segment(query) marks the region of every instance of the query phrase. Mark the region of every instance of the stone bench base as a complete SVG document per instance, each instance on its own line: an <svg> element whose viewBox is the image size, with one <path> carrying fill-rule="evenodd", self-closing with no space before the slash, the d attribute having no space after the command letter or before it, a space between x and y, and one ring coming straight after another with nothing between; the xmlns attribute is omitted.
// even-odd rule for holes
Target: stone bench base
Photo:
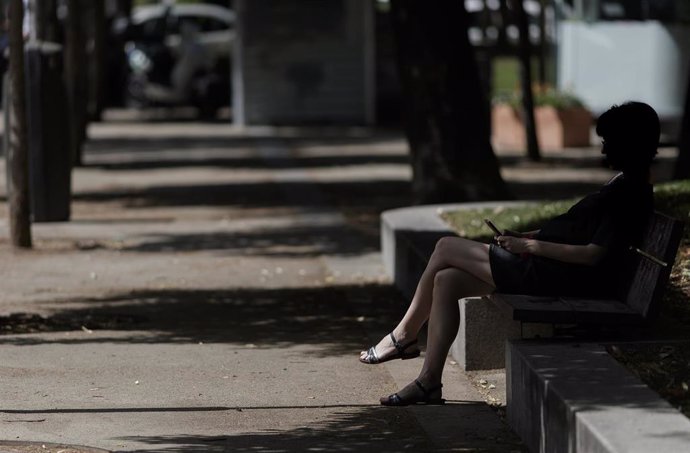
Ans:
<svg viewBox="0 0 690 453"><path fill-rule="evenodd" d="M690 420L677 411L641 382L606 352L602 345L529 341L511 341L506 345L507 415L509 424L520 436L531 452L669 453L690 451Z"/></svg>
<svg viewBox="0 0 690 453"><path fill-rule="evenodd" d="M459 301L460 315L460 325L458 334L451 348L451 354L460 367L466 371L505 368L505 346L506 340L526 338L549 337L553 335L553 329L551 325L541 324L530 324L512 320L508 311L496 302L486 297L463 298Z"/></svg>

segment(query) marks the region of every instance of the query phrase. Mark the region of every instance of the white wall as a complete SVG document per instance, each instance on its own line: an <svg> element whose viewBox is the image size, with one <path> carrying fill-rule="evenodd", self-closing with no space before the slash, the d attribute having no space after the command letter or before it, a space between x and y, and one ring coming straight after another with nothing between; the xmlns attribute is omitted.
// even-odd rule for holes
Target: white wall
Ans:
<svg viewBox="0 0 690 453"><path fill-rule="evenodd" d="M235 6L239 22L234 61L234 106L237 124L373 124L374 89L374 71L373 2L361 0L326 0L322 2L286 0L235 0Z"/></svg>
<svg viewBox="0 0 690 453"><path fill-rule="evenodd" d="M600 114L614 104L619 104L627 100L638 100L651 104L663 119L674 121L682 117L688 74L688 63L690 59L690 26L666 25L654 21L640 22L620 22L592 23L574 22L563 22L559 24L558 85L560 89L569 90L580 97L595 114Z"/></svg>

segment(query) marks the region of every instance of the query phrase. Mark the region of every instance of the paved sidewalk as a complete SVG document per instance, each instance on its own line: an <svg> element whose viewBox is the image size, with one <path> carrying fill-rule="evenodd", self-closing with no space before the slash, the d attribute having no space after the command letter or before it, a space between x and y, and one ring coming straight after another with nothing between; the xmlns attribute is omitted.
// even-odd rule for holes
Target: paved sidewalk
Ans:
<svg viewBox="0 0 690 453"><path fill-rule="evenodd" d="M238 132L224 124L140 123L120 119L91 127L85 167L74 171L73 221L64 223L34 225L35 251L15 252L8 247L6 213L0 223L0 273L3 277L0 311L6 334L0 336L0 381L4 387L0 416L0 439L85 445L114 451L219 452L266 451L524 451L518 440L491 410L465 374L449 363L444 382L447 407L380 408L378 398L394 391L414 378L420 359L368 367L357 362L358 351L386 333L401 314L405 303L389 285L379 258L378 215L381 210L408 204L410 174L403 141L398 135L374 135L358 129L326 131L321 137L305 137L291 129Z"/></svg>

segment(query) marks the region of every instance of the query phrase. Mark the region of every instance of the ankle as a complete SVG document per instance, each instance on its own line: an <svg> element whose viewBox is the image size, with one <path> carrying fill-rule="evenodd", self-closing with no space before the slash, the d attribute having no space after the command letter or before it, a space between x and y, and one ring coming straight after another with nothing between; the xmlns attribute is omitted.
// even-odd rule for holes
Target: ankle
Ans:
<svg viewBox="0 0 690 453"><path fill-rule="evenodd" d="M441 384L441 376L437 376L429 372L423 370L419 375L417 379L423 385L427 388L432 388L437 386Z"/></svg>
<svg viewBox="0 0 690 453"><path fill-rule="evenodd" d="M413 340L417 337L403 326L399 325L392 331L394 337L399 343L403 344Z"/></svg>

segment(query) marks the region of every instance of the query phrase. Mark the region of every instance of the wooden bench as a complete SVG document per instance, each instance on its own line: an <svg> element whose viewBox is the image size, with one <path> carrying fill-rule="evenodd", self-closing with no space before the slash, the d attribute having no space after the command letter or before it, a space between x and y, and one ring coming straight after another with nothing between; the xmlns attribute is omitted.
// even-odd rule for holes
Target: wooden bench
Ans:
<svg viewBox="0 0 690 453"><path fill-rule="evenodd" d="M496 293L480 298L468 298L460 300L461 322L459 333L451 350L458 363L466 370L500 368L504 366L504 342L509 339L551 335L554 331L546 327L558 325L595 326L637 325L649 324L658 316L661 302L683 233L683 222L655 211L647 227L642 246L636 250L638 260L634 277L629 284L625 300L605 299L588 299L569 297L542 297Z"/></svg>
<svg viewBox="0 0 690 453"><path fill-rule="evenodd" d="M660 304L683 234L683 222L660 213L655 212L650 221L641 248L636 250L638 261L633 279L629 284L626 300L602 299L587 299L568 297L538 297L521 295L493 294L488 298L506 305L512 310L512 318L517 321L537 323L596 325L645 324L654 320L659 312Z"/></svg>

